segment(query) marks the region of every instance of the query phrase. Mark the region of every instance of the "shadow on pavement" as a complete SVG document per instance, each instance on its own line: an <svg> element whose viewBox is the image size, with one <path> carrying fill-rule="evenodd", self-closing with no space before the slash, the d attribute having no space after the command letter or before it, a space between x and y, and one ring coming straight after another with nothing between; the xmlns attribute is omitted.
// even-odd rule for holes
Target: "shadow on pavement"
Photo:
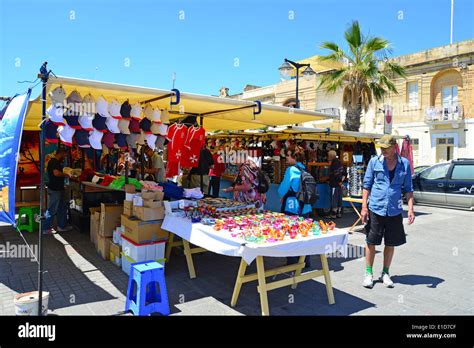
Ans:
<svg viewBox="0 0 474 348"><path fill-rule="evenodd" d="M398 283L408 285L421 285L426 284L428 288L435 288L441 283L445 281L446 280L436 277L421 275L396 275L391 277L392 281L394 281L394 283Z"/></svg>

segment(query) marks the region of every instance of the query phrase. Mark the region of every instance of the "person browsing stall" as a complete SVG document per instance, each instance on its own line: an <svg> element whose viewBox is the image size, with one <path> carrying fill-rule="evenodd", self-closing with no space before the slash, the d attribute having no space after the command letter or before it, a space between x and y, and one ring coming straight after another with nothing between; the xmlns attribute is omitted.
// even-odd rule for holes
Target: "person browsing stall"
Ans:
<svg viewBox="0 0 474 348"><path fill-rule="evenodd" d="M161 156L149 146L145 146L144 151L149 160L149 167L144 169L145 174L150 174L154 176L155 182L165 182L165 168L163 160Z"/></svg>
<svg viewBox="0 0 474 348"><path fill-rule="evenodd" d="M285 172L283 180L278 189L278 193L281 198L281 212L290 215L298 215L307 218L309 217L313 207L309 204L305 204L301 207L296 195L300 187L301 171L306 169L303 163L305 159L303 147L293 145L288 148L286 155L286 163L288 167ZM287 264L294 264L298 262L298 257L287 257ZM306 255L305 262L306 268L310 267L310 257Z"/></svg>
<svg viewBox="0 0 474 348"><path fill-rule="evenodd" d="M380 279L386 287L395 287L389 275L389 268L392 262L395 247L406 244L406 237L403 225L402 208L402 194L405 193L408 203L408 224L412 224L415 219L412 178L409 160L398 155L396 151L396 139L390 135L385 135L377 142L383 155L373 157L368 164L363 183L363 199L361 215L363 224L367 222L365 227L366 233L366 269L363 286L369 288L373 288L373 264L376 251L375 246L380 245L383 239L385 243L382 275Z"/></svg>
<svg viewBox="0 0 474 348"><path fill-rule="evenodd" d="M337 157L337 152L331 149L328 153L328 159L330 163L329 172L329 183L331 195L331 214L328 218L340 218L342 215L343 182L345 178L344 168L341 162Z"/></svg>
<svg viewBox="0 0 474 348"><path fill-rule="evenodd" d="M43 234L51 234L55 232L63 232L71 230L72 226L67 226L67 209L65 197L65 188L64 179L70 176L64 173L62 163L66 157L66 149L62 148L58 148L54 157L50 159L47 166L48 184L48 208L45 214L45 219L43 225ZM57 227L56 231L51 227L52 219L56 216L57 222Z"/></svg>

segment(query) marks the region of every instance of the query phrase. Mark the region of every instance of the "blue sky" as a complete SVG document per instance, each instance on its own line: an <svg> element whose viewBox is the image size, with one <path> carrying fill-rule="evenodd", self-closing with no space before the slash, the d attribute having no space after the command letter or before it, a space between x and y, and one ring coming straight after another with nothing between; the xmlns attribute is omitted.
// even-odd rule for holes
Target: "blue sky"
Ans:
<svg viewBox="0 0 474 348"><path fill-rule="evenodd" d="M352 20L359 20L365 33L382 36L392 42L394 55L406 54L442 45L449 44L450 12L450 0L292 0L246 0L236 1L186 0L162 1L140 0L41 0L0 0L0 95L11 95L26 90L28 84L21 84L16 81L34 80L42 62L47 60L51 69L59 75L168 89L172 87L172 73L176 73L176 85L181 91L216 95L221 86L229 87L232 94L241 92L245 84L268 85L279 81L278 69L284 58L296 60L325 52L319 48L320 43L327 40L342 43L344 31ZM455 0L454 42L474 38L474 0ZM289 11L294 11L294 20L289 20ZM128 58L130 67L125 66Z"/></svg>

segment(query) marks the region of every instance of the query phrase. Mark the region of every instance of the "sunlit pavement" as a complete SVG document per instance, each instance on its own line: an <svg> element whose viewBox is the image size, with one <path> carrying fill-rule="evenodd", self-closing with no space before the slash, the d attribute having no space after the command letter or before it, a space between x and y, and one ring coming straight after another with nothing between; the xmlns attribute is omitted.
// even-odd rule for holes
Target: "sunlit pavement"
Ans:
<svg viewBox="0 0 474 348"><path fill-rule="evenodd" d="M405 225L408 243L396 249L393 263L390 272L395 285L393 289L385 288L382 283L376 283L373 289L362 288L361 283L365 267L363 252L365 235L357 232L349 236L349 254L347 258L330 257L329 262L336 303L329 306L322 278L299 284L295 291L288 287L268 292L271 315L441 315L445 314L456 315L474 314L474 269L474 212L423 206L416 206L417 218L412 226ZM96 253L88 235L74 231L44 238L45 287L50 293L49 307L51 315L123 315L128 277L117 267L108 261L103 261ZM197 279L189 280L184 256L178 249L166 266L166 278L172 314L182 315L260 315L259 297L254 283L243 284L236 308L230 308L230 301L240 259L208 253L194 255ZM37 263L29 258L7 258L5 254L0 254L0 314L13 316L15 312L13 298L14 294L36 290L37 278ZM8 226L1 226L0 231L0 244L12 246L24 244L19 235ZM349 227L355 219L355 213L346 213L343 218L335 220L339 227ZM373 274L378 277L382 268L382 247L378 247ZM267 258L264 262L268 267L285 264L284 258ZM26 240L36 244L37 234L24 233ZM317 257L313 257L312 268L320 268L320 263ZM253 263L249 271L256 270ZM278 280L287 275L278 275Z"/></svg>

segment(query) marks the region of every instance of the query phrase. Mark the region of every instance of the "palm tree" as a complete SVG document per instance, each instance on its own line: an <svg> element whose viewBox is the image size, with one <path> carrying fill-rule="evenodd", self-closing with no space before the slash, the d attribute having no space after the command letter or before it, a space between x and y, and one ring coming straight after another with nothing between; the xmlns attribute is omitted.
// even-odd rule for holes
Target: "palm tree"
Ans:
<svg viewBox="0 0 474 348"><path fill-rule="evenodd" d="M344 130L359 131L362 109L366 112L374 99L378 102L382 102L387 92L399 93L391 79L395 77L406 77L404 67L388 60L388 55L391 51L389 42L381 37L362 36L359 23L354 20L344 35L349 50L345 51L333 42L323 42L320 47L331 51L328 55L320 57L322 61L341 63L340 67L327 73L322 76L318 88L324 86L328 93L334 93L342 88L343 92L342 106L347 110Z"/></svg>

